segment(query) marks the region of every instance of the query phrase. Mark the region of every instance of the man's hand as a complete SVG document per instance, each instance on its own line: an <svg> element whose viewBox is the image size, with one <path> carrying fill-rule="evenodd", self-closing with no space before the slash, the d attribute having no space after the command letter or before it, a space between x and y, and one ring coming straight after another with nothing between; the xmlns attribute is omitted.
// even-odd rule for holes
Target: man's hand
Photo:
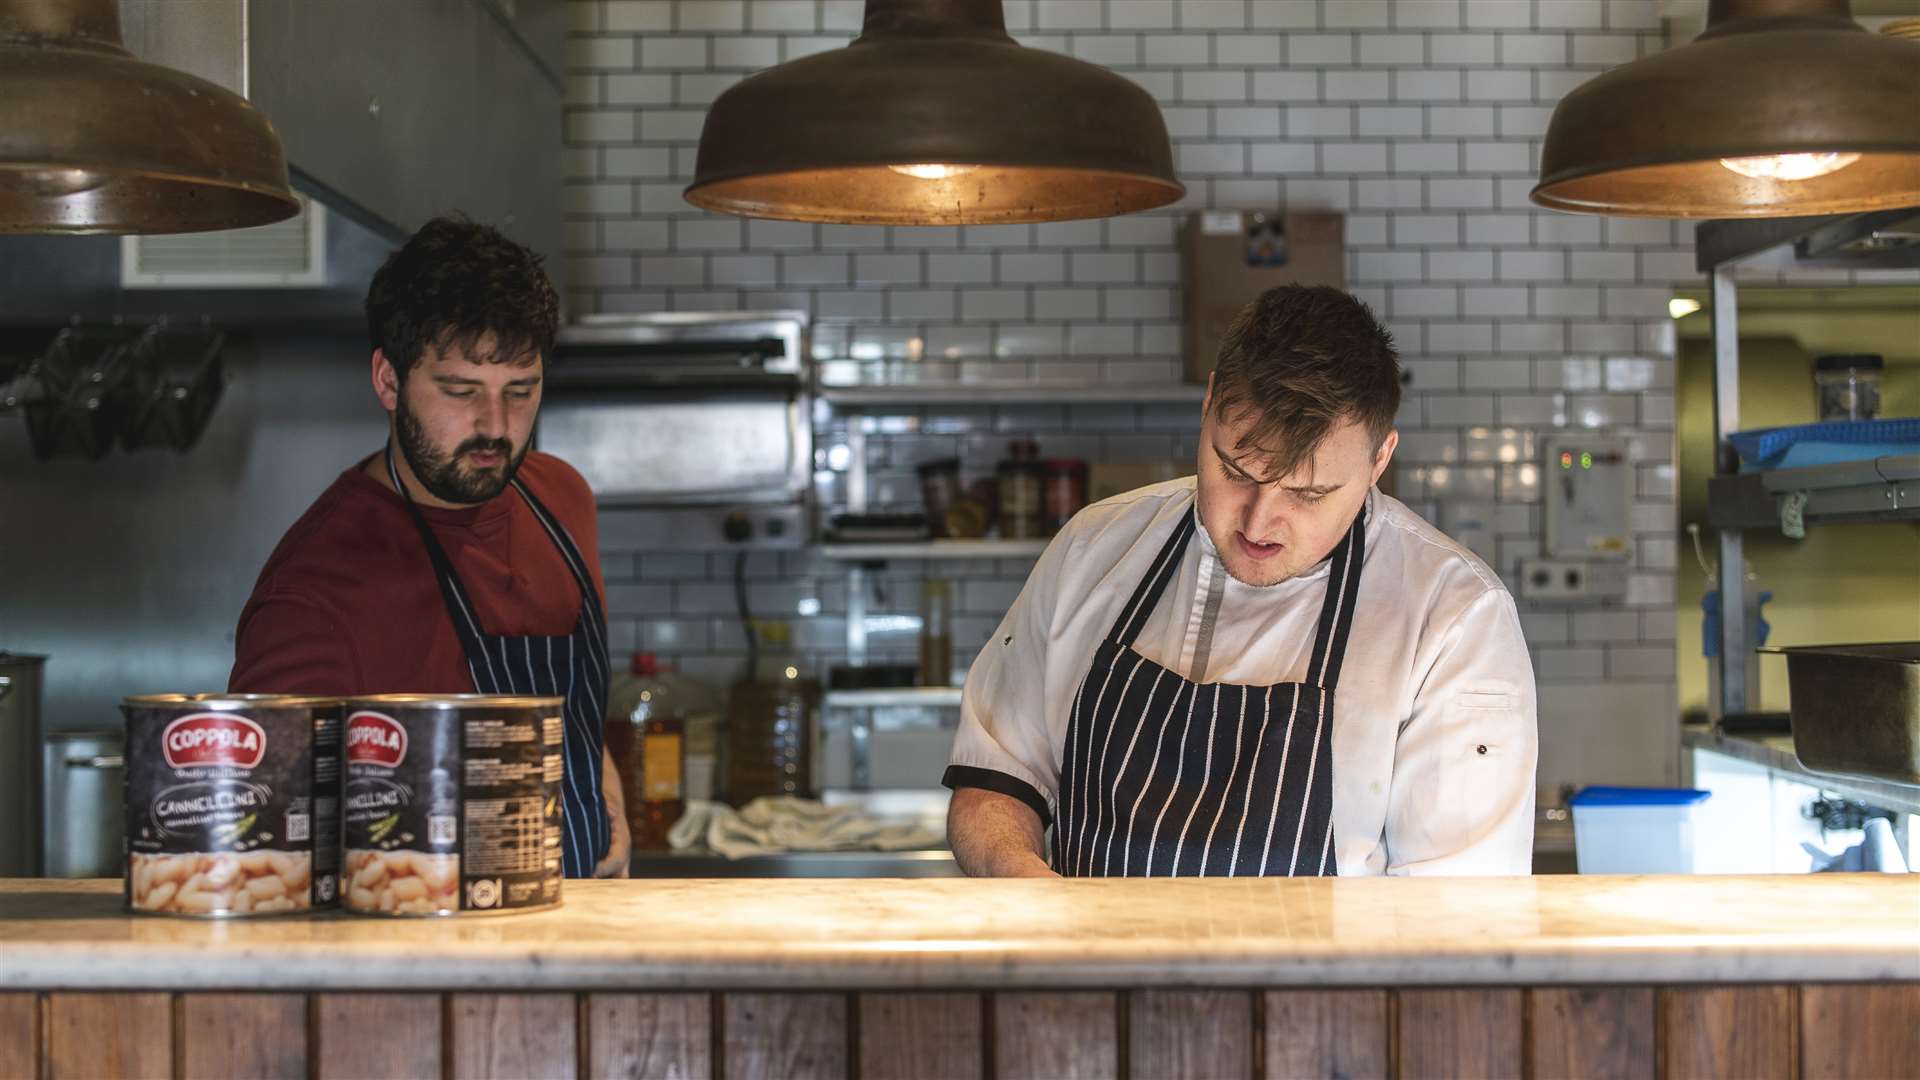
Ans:
<svg viewBox="0 0 1920 1080"><path fill-rule="evenodd" d="M607 856L598 863L594 871L594 878L626 878L630 877L631 838L624 806L624 796L619 772L609 751L603 749L603 790L611 832L611 838Z"/></svg>
<svg viewBox="0 0 1920 1080"><path fill-rule="evenodd" d="M949 844L961 869L970 876L1014 877L1058 877L1045 858L1045 827L1033 809L1019 799L984 789L963 787L954 791L948 814Z"/></svg>

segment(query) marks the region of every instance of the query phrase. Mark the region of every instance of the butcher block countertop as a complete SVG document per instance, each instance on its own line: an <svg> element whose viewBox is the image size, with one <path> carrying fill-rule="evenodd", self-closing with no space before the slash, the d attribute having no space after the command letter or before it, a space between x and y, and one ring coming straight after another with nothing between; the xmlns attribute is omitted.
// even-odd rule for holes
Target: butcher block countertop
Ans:
<svg viewBox="0 0 1920 1080"><path fill-rule="evenodd" d="M691 880L567 882L560 909L524 915L374 921L337 914L214 922L123 914L119 881L0 880L0 987L88 990L609 990L839 988L843 989L1487 985L1920 981L1920 875L1826 875L1761 877L1550 877L1494 879L1193 880Z"/></svg>

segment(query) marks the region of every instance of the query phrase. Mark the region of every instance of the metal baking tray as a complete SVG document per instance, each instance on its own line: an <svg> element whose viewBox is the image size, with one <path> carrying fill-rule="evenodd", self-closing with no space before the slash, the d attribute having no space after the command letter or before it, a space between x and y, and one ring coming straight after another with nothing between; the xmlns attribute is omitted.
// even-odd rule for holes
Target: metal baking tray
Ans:
<svg viewBox="0 0 1920 1080"><path fill-rule="evenodd" d="M1793 741L1798 758L1809 770L1920 785L1920 641L1789 647L1763 650L1787 656Z"/></svg>

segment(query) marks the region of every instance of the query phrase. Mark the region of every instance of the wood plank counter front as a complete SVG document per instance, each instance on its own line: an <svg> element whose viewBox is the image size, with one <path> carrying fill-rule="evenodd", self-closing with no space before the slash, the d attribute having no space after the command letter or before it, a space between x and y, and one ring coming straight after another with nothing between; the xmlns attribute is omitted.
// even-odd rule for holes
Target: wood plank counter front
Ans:
<svg viewBox="0 0 1920 1080"><path fill-rule="evenodd" d="M1800 877L1102 881L829 880L568 882L564 908L534 915L392 922L322 916L216 923L122 915L117 882L0 881L0 1078L139 1077L884 1077L1783 1077L1920 1075L1920 876L1822 875Z"/></svg>

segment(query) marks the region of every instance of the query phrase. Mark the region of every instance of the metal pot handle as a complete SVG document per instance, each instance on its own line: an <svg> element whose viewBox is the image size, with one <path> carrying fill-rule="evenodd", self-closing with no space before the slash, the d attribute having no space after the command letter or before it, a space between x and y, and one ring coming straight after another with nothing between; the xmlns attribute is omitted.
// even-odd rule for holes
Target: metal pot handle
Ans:
<svg viewBox="0 0 1920 1080"><path fill-rule="evenodd" d="M125 763L124 755L105 755L86 758L68 758L66 764L68 768L107 769L124 768Z"/></svg>
<svg viewBox="0 0 1920 1080"><path fill-rule="evenodd" d="M0 676L0 700L4 700L12 691L12 681L10 677Z"/></svg>

